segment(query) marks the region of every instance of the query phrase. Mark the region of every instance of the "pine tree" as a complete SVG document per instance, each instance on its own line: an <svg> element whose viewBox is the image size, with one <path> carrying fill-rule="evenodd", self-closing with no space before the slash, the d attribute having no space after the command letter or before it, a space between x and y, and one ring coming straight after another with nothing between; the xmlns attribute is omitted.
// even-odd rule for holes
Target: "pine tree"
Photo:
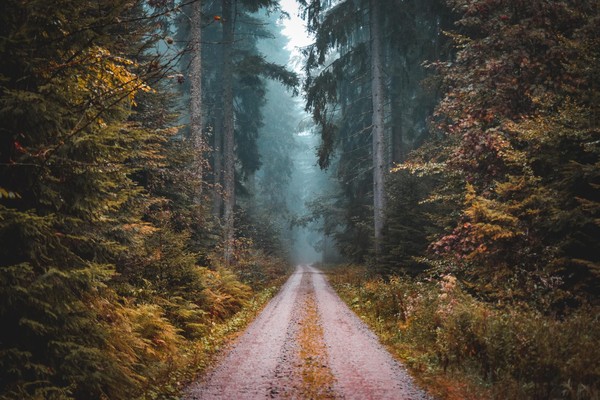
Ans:
<svg viewBox="0 0 600 400"><path fill-rule="evenodd" d="M190 136L193 144L196 159L195 164L197 179L200 181L197 199L198 204L202 201L202 191L204 175L204 155L206 148L203 132L202 103L202 57L201 53L202 49L201 42L202 22L202 2L198 0L192 4L190 39L190 50L191 54L190 71Z"/></svg>
<svg viewBox="0 0 600 400"><path fill-rule="evenodd" d="M374 231L375 253L377 258L381 256L381 246L384 224L384 215L386 207L385 180L388 164L385 149L385 112L384 105L385 101L383 79L383 41L381 29L382 20L379 7L374 0L369 0L370 56L371 78L371 94L373 115L372 120L372 134L373 148L372 152L373 164L373 187Z"/></svg>
<svg viewBox="0 0 600 400"><path fill-rule="evenodd" d="M219 22L212 27L211 37L218 38L220 43L216 46L212 45L209 51L217 55L212 62L208 61L205 69L212 78L207 82L209 93L214 93L213 108L217 109L211 112L214 131L213 165L215 179L222 179L222 182L215 181L215 188L223 198L223 228L224 258L230 261L235 237L236 187L240 187L243 181L252 176L260 166L260 157L258 153L257 141L262 122L261 110L264 105L265 91L265 79L273 79L281 82L290 87L297 85L297 77L283 67L267 61L259 52L256 46L258 38L270 35L261 25L262 21L255 15L260 9L275 7L276 1L246 1L234 2L226 0L220 3L221 9L211 9ZM216 200L213 207L215 214L220 207L220 200ZM237 40L237 36L243 36L245 40ZM241 168L236 168L238 161Z"/></svg>
<svg viewBox="0 0 600 400"><path fill-rule="evenodd" d="M333 162L349 206L346 230L357 228L360 232L348 232L348 237L361 238L360 243L353 243L355 248L373 247L376 255L380 255L386 205L385 179L393 162L403 161L408 152L419 145L427 134L426 120L432 109L437 93L428 93L420 87L422 79L427 75L422 65L427 60L426 56L436 57L440 55L440 32L446 12L436 1L418 2L397 2L343 1L339 2L303 1L304 15L310 30L315 33L315 43L307 51L306 107L312 114L321 131L322 142L318 151L319 163L325 169ZM372 231L367 235L354 221L372 219ZM368 252L363 252L358 258L364 258Z"/></svg>

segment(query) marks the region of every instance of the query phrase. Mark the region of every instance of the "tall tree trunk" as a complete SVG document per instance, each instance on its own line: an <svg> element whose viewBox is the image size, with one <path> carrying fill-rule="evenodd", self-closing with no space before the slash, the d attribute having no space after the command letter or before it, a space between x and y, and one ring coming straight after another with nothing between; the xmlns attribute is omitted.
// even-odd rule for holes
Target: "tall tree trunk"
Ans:
<svg viewBox="0 0 600 400"><path fill-rule="evenodd" d="M223 126L222 101L215 109L215 114L213 132L213 182L214 186L213 193L213 198L212 213L216 221L219 220L222 214L223 200L223 184L222 180L223 174ZM216 72L216 78L217 85L222 85L222 72L220 68ZM218 65L222 64L222 53L220 48L219 53Z"/></svg>
<svg viewBox="0 0 600 400"><path fill-rule="evenodd" d="M371 57L371 83L373 115L372 120L373 169L374 219L374 228L375 250L377 258L381 253L381 246L384 221L384 215L386 202L385 195L385 176L386 172L385 151L384 106L383 67L381 27L381 20L379 7L377 0L370 0L370 23Z"/></svg>
<svg viewBox="0 0 600 400"><path fill-rule="evenodd" d="M199 182L199 187L196 201L199 203L201 199L203 183L204 163L204 158L203 154L206 148L202 134L202 93L201 42L201 26L202 2L199 0L192 3L192 8L190 38L191 56L190 69L190 138L193 142L194 150L195 174Z"/></svg>
<svg viewBox="0 0 600 400"><path fill-rule="evenodd" d="M404 134L406 122L404 119L404 110L403 105L405 101L407 86L404 77L405 72L403 67L402 72L402 77L398 76L398 73L392 76L390 85L391 95L390 93L391 103L391 142L390 140L391 151L390 164L404 162L406 151L404 144Z"/></svg>
<svg viewBox="0 0 600 400"><path fill-rule="evenodd" d="M223 208L223 117L223 98L219 96L219 101L215 96L215 106L213 109L214 114L213 141L213 185L214 183L213 195L212 214L216 221L219 221L222 216ZM223 72L222 68L216 68L215 75L215 88L218 93L222 93L223 87ZM223 45L215 47L215 54L213 54L215 65L222 66L223 62Z"/></svg>
<svg viewBox="0 0 600 400"><path fill-rule="evenodd" d="M224 256L226 264L230 262L232 253L234 230L235 183L235 154L234 131L233 87L232 51L234 35L234 17L233 13L232 0L222 0L223 47L223 58L222 79L223 89L222 94L223 104L222 108L223 118L223 177L224 211Z"/></svg>

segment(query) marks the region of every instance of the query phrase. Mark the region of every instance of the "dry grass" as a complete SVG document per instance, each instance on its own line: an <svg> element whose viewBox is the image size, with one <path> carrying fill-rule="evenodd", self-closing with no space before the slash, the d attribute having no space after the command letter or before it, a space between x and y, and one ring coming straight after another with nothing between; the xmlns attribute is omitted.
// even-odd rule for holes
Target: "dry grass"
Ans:
<svg viewBox="0 0 600 400"><path fill-rule="evenodd" d="M302 386L301 390L302 398L309 399L335 399L333 388L335 379L328 365L327 352L324 342L322 328L320 324L314 295L310 294L305 304L305 314L302 321L298 339L299 347L299 355L301 362Z"/></svg>

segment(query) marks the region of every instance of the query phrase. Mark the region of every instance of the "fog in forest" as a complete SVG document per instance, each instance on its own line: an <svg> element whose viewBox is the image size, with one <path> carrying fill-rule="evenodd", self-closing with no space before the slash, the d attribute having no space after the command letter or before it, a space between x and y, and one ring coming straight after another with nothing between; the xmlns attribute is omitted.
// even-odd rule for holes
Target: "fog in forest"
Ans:
<svg viewBox="0 0 600 400"><path fill-rule="evenodd" d="M60 0L1 0L0 5L0 399L130 399L181 398L184 389L280 289L297 264L324 262L322 276L309 267L295 269L328 281L419 379L435 398L600 399L600 121L600 9L598 0ZM330 387L305 371L326 371L309 353L321 347L289 344L273 364L273 378L285 370L307 383ZM293 273L302 311L284 305L290 321L323 313L302 286L310 280ZM281 330L281 339L324 337L320 332L340 331L295 324ZM270 385L264 396L297 396ZM309 389L306 398L319 398Z"/></svg>
<svg viewBox="0 0 600 400"><path fill-rule="evenodd" d="M324 245L332 246L331 239L324 236L323 219L311 217L308 205L312 200L327 192L335 183L331 178L329 172L321 169L317 163L316 153L320 140L319 133L311 119L311 115L304 110L305 105L300 92L293 95L292 91L275 82L268 82L267 86L264 124L258 139L258 148L262 166L255 174L259 186L270 187L274 191L267 195L281 198L284 209L278 222L280 239L287 247L288 255L292 264L303 264L323 261ZM309 39L303 22L299 17L299 8L295 1L285 0L281 2L282 10L289 15L275 15L275 26L271 27L275 33L275 38L270 37L258 41L257 47L266 59L285 66L300 75L303 61L301 46L308 44ZM279 148L289 163L284 169L278 169L275 156L270 156L275 148ZM257 191L255 195L258 201L268 207L271 203L266 199L260 199L261 194L268 193ZM286 120L282 121L279 107L286 104ZM273 174L285 172L285 176L278 180ZM279 184L269 185L273 180L277 180ZM264 13L262 17L269 20L268 14ZM269 132L277 132L273 137Z"/></svg>

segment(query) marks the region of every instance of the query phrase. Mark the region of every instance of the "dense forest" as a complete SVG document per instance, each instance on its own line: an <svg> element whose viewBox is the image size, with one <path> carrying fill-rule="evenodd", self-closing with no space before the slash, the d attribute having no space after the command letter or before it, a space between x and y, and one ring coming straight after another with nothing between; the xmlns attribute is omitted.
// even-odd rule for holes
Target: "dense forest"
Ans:
<svg viewBox="0 0 600 400"><path fill-rule="evenodd" d="M472 398L597 399L600 395L600 250L600 34L599 0L296 0L313 43L301 49L301 68L294 68L282 28L288 16L279 0L3 0L0 13L0 399L174 399L231 332L241 328L277 289L293 265L320 253L323 263L339 263L330 280L431 390L442 398L468 398L458 381L478 391Z"/></svg>

